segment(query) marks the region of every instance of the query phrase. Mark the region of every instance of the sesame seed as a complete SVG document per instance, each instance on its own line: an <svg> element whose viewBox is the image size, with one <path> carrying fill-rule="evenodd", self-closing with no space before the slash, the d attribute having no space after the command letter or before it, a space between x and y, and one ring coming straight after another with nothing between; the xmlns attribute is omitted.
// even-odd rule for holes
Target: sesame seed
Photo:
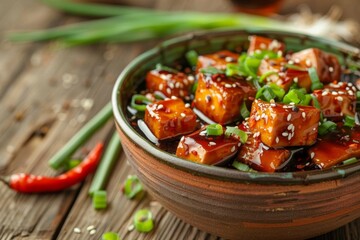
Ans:
<svg viewBox="0 0 360 240"><path fill-rule="evenodd" d="M132 224L128 226L127 230L130 232L134 230L135 228L136 227Z"/></svg>
<svg viewBox="0 0 360 240"><path fill-rule="evenodd" d="M224 85L226 88L232 88L232 85L227 83Z"/></svg>
<svg viewBox="0 0 360 240"><path fill-rule="evenodd" d="M257 132L253 134L254 139L255 138L260 136L260 132Z"/></svg>
<svg viewBox="0 0 360 240"><path fill-rule="evenodd" d="M298 77L296 77L292 80L296 83L298 83Z"/></svg>
<svg viewBox="0 0 360 240"><path fill-rule="evenodd" d="M306 113L304 112L302 112L302 115L303 119L306 119Z"/></svg>
<svg viewBox="0 0 360 240"><path fill-rule="evenodd" d="M259 121L261 117L260 116L256 114L255 119L255 121Z"/></svg>
<svg viewBox="0 0 360 240"><path fill-rule="evenodd" d="M322 96L325 96L329 94L329 92L327 91L323 91L322 94Z"/></svg>
<svg viewBox="0 0 360 240"><path fill-rule="evenodd" d="M168 84L169 88L174 89L175 85L174 87L174 83L170 82Z"/></svg>
<svg viewBox="0 0 360 240"><path fill-rule="evenodd" d="M297 57L294 61L296 62L294 63L300 63L300 59L298 58Z"/></svg>
<svg viewBox="0 0 360 240"><path fill-rule="evenodd" d="M90 235L94 235L96 233L96 229L92 229L89 233Z"/></svg>
<svg viewBox="0 0 360 240"><path fill-rule="evenodd" d="M289 64L293 65L294 63L294 61L290 60L289 59L288 64Z"/></svg>
<svg viewBox="0 0 360 240"><path fill-rule="evenodd" d="M233 58L228 56L228 57L225 58L226 63L227 62L231 62L235 60Z"/></svg>
<svg viewBox="0 0 360 240"><path fill-rule="evenodd" d="M171 94L171 89L169 88L167 88L166 91L168 94Z"/></svg>
<svg viewBox="0 0 360 240"><path fill-rule="evenodd" d="M77 227L76 226L73 230L74 233L80 234L81 233L81 229Z"/></svg>
<svg viewBox="0 0 360 240"><path fill-rule="evenodd" d="M343 97L339 96L337 96L336 99L341 102L342 100L343 102Z"/></svg>
<svg viewBox="0 0 360 240"><path fill-rule="evenodd" d="M213 105L211 105L211 109L214 110L215 110L215 106Z"/></svg>
<svg viewBox="0 0 360 240"><path fill-rule="evenodd" d="M283 132L282 135L283 136L285 137L289 135L289 133L287 132Z"/></svg>
<svg viewBox="0 0 360 240"><path fill-rule="evenodd" d="M234 152L236 149L234 145L231 149L231 152Z"/></svg>
<svg viewBox="0 0 360 240"><path fill-rule="evenodd" d="M291 125L288 125L287 129L290 130L294 129L294 125L293 124L289 124Z"/></svg>
<svg viewBox="0 0 360 240"><path fill-rule="evenodd" d="M261 43L260 45L260 49L266 49L266 44L265 43Z"/></svg>
<svg viewBox="0 0 360 240"><path fill-rule="evenodd" d="M217 144L214 142L209 142L208 145L211 146L215 146Z"/></svg>
<svg viewBox="0 0 360 240"><path fill-rule="evenodd" d="M91 226L88 226L86 230L89 231L90 231L96 228L95 227L94 225L89 225Z"/></svg>
<svg viewBox="0 0 360 240"><path fill-rule="evenodd" d="M181 85L180 82L176 82L175 84L175 88L180 88Z"/></svg>
<svg viewBox="0 0 360 240"><path fill-rule="evenodd" d="M305 63L306 63L306 66L311 67L311 62L308 58Z"/></svg>
<svg viewBox="0 0 360 240"><path fill-rule="evenodd" d="M279 143L279 137L276 137L275 141L277 142L275 143Z"/></svg>
<svg viewBox="0 0 360 240"><path fill-rule="evenodd" d="M159 90L162 90L163 88L163 84L160 84L159 86Z"/></svg>
<svg viewBox="0 0 360 240"><path fill-rule="evenodd" d="M314 158L315 154L314 152L311 152L310 156L312 160Z"/></svg>
<svg viewBox="0 0 360 240"><path fill-rule="evenodd" d="M198 134L201 136L205 136L206 134L206 130L202 131Z"/></svg>
<svg viewBox="0 0 360 240"><path fill-rule="evenodd" d="M232 83L232 87L235 88L238 86L234 83L233 85Z"/></svg>
<svg viewBox="0 0 360 240"><path fill-rule="evenodd" d="M173 100L176 100L178 98L175 96L171 96L172 101Z"/></svg>
<svg viewBox="0 0 360 240"><path fill-rule="evenodd" d="M268 146L264 145L262 145L263 149L268 150L270 148Z"/></svg>
<svg viewBox="0 0 360 240"><path fill-rule="evenodd" d="M289 134L287 139L289 140L287 141L290 141L292 137L292 134Z"/></svg>
<svg viewBox="0 0 360 240"><path fill-rule="evenodd" d="M187 102L185 105L186 108L189 108L190 106L189 102L188 104Z"/></svg>
<svg viewBox="0 0 360 240"><path fill-rule="evenodd" d="M354 85L351 83L347 83L347 86L352 87Z"/></svg>
<svg viewBox="0 0 360 240"><path fill-rule="evenodd" d="M239 148L241 146L241 142L240 141L237 145Z"/></svg>
<svg viewBox="0 0 360 240"><path fill-rule="evenodd" d="M282 57L283 53L280 49L277 53L278 57Z"/></svg>
<svg viewBox="0 0 360 240"><path fill-rule="evenodd" d="M190 75L186 78L190 81L194 81L195 80L194 76Z"/></svg>
<svg viewBox="0 0 360 240"><path fill-rule="evenodd" d="M159 104L156 109L159 110L164 108L165 107L161 104Z"/></svg>
<svg viewBox="0 0 360 240"><path fill-rule="evenodd" d="M328 71L329 69L329 72L333 72L334 70L334 68L333 67L329 67Z"/></svg>
<svg viewBox="0 0 360 240"><path fill-rule="evenodd" d="M185 116L186 118L186 114L185 113L181 113L180 116L184 118Z"/></svg>
<svg viewBox="0 0 360 240"><path fill-rule="evenodd" d="M338 95L338 93L334 91L333 90L332 95L334 95L334 96Z"/></svg>
<svg viewBox="0 0 360 240"><path fill-rule="evenodd" d="M249 76L245 79L248 81L252 80L254 78L251 76Z"/></svg>
<svg viewBox="0 0 360 240"><path fill-rule="evenodd" d="M261 54L261 50L258 49L256 50L255 51L256 54Z"/></svg>
<svg viewBox="0 0 360 240"><path fill-rule="evenodd" d="M287 121L290 121L292 116L291 114L288 114L287 119Z"/></svg>
<svg viewBox="0 0 360 240"><path fill-rule="evenodd" d="M349 90L348 93L350 95L354 95L354 92L351 90Z"/></svg>

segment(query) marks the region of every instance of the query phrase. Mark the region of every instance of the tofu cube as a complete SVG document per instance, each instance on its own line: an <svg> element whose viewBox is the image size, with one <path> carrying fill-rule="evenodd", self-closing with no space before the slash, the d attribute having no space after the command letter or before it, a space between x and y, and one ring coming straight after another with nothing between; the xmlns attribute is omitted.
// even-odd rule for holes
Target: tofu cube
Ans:
<svg viewBox="0 0 360 240"><path fill-rule="evenodd" d="M351 83L338 82L340 83L332 83L324 87L324 89L314 91L313 94L317 99L320 105L324 117L329 118L335 121L339 121L343 119L344 115L348 115L354 117L356 110L356 97L355 95L356 91L356 87Z"/></svg>
<svg viewBox="0 0 360 240"><path fill-rule="evenodd" d="M173 98L171 99L161 100L155 103L151 104L146 107L144 119L145 122L153 134L160 140L174 137L180 135L186 134L192 132L196 129L197 125L196 121L197 117L191 108L185 106L184 102L178 98Z"/></svg>
<svg viewBox="0 0 360 240"><path fill-rule="evenodd" d="M249 122L250 131L254 132L255 136L259 135L262 142L266 144L267 146L275 148L293 146L306 146L314 144L316 141L318 130L318 126L320 118L320 110L311 106L302 106L288 105L277 103L270 103L259 100L255 100L252 105Z"/></svg>
<svg viewBox="0 0 360 240"><path fill-rule="evenodd" d="M195 95L194 103L196 108L212 120L218 123L225 124L233 122L240 118L240 108L243 101L247 101L249 98L254 99L256 92L256 88L244 79L229 78L223 74L216 74L212 75L208 74L198 73L198 86Z"/></svg>
<svg viewBox="0 0 360 240"><path fill-rule="evenodd" d="M238 139L231 137L225 137L225 135L217 136L206 136L206 126L198 131L186 136L183 136L180 141L177 148L176 153L178 157L198 163L211 165L218 164L231 157L235 155L240 145L240 143Z"/></svg>
<svg viewBox="0 0 360 240"><path fill-rule="evenodd" d="M300 70L288 68L286 71L285 78L285 82L290 81L293 83L291 84L296 83L300 88L304 88L308 91L306 92L311 92L311 88L312 82L307 70L306 69Z"/></svg>
<svg viewBox="0 0 360 240"><path fill-rule="evenodd" d="M251 55L257 50L270 50L276 52L280 51L284 52L285 48L285 45L277 40L259 36L250 36L249 39L250 42L249 47L247 53Z"/></svg>
<svg viewBox="0 0 360 240"><path fill-rule="evenodd" d="M315 48L309 48L311 49L306 49L299 52L295 53L291 56L291 60L296 64L302 67L307 68L313 67L316 68L320 81L325 82L331 82L340 80L341 72L341 67L339 62L337 58L333 55L322 51L322 50Z"/></svg>
<svg viewBox="0 0 360 240"><path fill-rule="evenodd" d="M188 76L182 72L174 73L162 70L152 70L147 73L146 78L146 88L152 92L158 91L162 92L165 96L169 97L173 96L181 98L188 98L191 92L191 88L194 82L195 78L192 76Z"/></svg>
<svg viewBox="0 0 360 240"><path fill-rule="evenodd" d="M239 56L240 55L227 50L223 50L212 54L202 55L201 54L198 58L197 67L197 73L201 68L205 68L211 66L215 67L219 69L225 69L227 64L230 63L237 63Z"/></svg>
<svg viewBox="0 0 360 240"><path fill-rule="evenodd" d="M246 143L241 145L239 152L237 156L237 161L247 164L252 168L259 171L266 172L274 172L291 156L291 152L289 150L282 148L276 148L278 149L271 148L262 143L258 134L254 135L253 133L248 134L248 138ZM246 132L249 132L248 123L244 122L247 124L243 124L238 128Z"/></svg>
<svg viewBox="0 0 360 240"><path fill-rule="evenodd" d="M347 129L343 128L342 131L334 132L326 135L322 138L318 139L317 143L308 150L309 155L314 163L321 169L326 169L336 165L347 159L354 157L359 158L360 156L360 127L358 126L352 129Z"/></svg>

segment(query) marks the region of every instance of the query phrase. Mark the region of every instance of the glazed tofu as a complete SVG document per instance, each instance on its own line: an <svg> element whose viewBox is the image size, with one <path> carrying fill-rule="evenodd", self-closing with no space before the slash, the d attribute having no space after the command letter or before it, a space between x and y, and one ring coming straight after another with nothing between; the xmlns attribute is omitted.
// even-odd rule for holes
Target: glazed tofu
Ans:
<svg viewBox="0 0 360 240"><path fill-rule="evenodd" d="M318 126L320 118L320 110L311 106L302 106L288 105L276 103L270 103L259 100L255 100L252 105L249 123L250 130L256 135L260 136L261 141L270 147L277 148L291 146L306 146L315 144L318 130Z"/></svg>
<svg viewBox="0 0 360 240"><path fill-rule="evenodd" d="M336 84L332 83L324 87L324 89L314 91L313 94L317 99L320 105L324 117L337 121L341 120L345 115L354 116L356 109L356 95L355 97L356 90L355 86L351 83L340 82Z"/></svg>
<svg viewBox="0 0 360 240"><path fill-rule="evenodd" d="M208 117L214 121L221 124L225 124L233 122L240 118L240 108L243 101L254 98L256 93L256 88L244 79L236 79L230 78L222 74L216 74L212 75L208 74L198 73L198 86L195 95L194 103L196 108Z"/></svg>
<svg viewBox="0 0 360 240"><path fill-rule="evenodd" d="M201 68L205 68L211 66L215 67L219 69L225 69L227 64L230 63L237 63L239 56L239 54L226 50L222 50L224 51L220 51L213 54L201 55L198 57L197 68L197 73Z"/></svg>
<svg viewBox="0 0 360 240"><path fill-rule="evenodd" d="M275 149L269 147L262 143L257 133L256 135L252 134L248 134L248 139L246 143L241 145L239 152L237 156L237 160L244 163L249 165L253 169L264 172L274 172L291 156L291 152L289 150L282 148Z"/></svg>
<svg viewBox="0 0 360 240"><path fill-rule="evenodd" d="M307 92L310 92L311 90L311 86L312 84L311 79L306 69L300 70L302 69L292 69L288 68L286 71L285 78L285 82L291 81L291 83L295 83L301 88L305 88Z"/></svg>
<svg viewBox="0 0 360 240"><path fill-rule="evenodd" d="M179 143L176 151L176 155L181 158L195 162L205 164L212 165L220 163L229 158L235 155L240 145L240 143L238 139L231 137L225 137L225 135L217 136L206 136L206 132L205 127L187 136L182 137Z"/></svg>
<svg viewBox="0 0 360 240"><path fill-rule="evenodd" d="M165 96L169 97L173 96L183 98L188 98L191 92L191 88L194 82L195 78L192 76L188 76L182 72L174 73L162 70L152 70L147 73L146 78L146 85L147 89L151 91L151 92L158 91L162 92Z"/></svg>
<svg viewBox="0 0 360 240"><path fill-rule="evenodd" d="M309 155L314 163L320 168L323 169L329 168L338 164L347 159L354 157L359 158L360 156L360 127L358 126L352 129L348 128L343 128L342 131L334 132L326 135L322 138L318 139L317 143L308 150Z"/></svg>
<svg viewBox="0 0 360 240"><path fill-rule="evenodd" d="M270 50L276 52L280 51L284 53L285 47L286 46L282 43L276 40L259 36L250 36L249 39L250 42L249 47L247 52L250 56L251 55L257 50Z"/></svg>
<svg viewBox="0 0 360 240"><path fill-rule="evenodd" d="M144 120L147 125L153 134L160 140L174 137L180 135L186 134L194 131L197 125L195 113L190 108L185 106L184 102L178 98L174 98L170 99L162 100L147 106L145 112Z"/></svg>
<svg viewBox="0 0 360 240"><path fill-rule="evenodd" d="M316 68L320 81L325 83L328 82L339 81L341 73L341 67L339 62L337 58L333 55L322 51L322 50L315 48L309 48L311 49L306 49L299 52L295 53L291 56L291 60L296 64L302 67L307 68L313 67Z"/></svg>

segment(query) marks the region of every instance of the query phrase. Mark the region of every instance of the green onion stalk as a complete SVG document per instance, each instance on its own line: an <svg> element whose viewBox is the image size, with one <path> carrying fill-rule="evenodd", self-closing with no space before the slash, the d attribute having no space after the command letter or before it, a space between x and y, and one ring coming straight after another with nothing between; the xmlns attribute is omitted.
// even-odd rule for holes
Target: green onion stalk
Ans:
<svg viewBox="0 0 360 240"><path fill-rule="evenodd" d="M42 2L59 10L78 15L103 18L43 30L13 33L8 36L10 40L24 42L56 40L68 46L76 45L91 44L99 42L112 42L125 43L159 38L167 36L196 30L222 28L249 27L256 28L289 30L293 29L289 24L268 18L239 13L220 13L186 12L180 12L160 11L149 9L135 7L117 6L102 4L73 2L68 0L42 0Z"/></svg>

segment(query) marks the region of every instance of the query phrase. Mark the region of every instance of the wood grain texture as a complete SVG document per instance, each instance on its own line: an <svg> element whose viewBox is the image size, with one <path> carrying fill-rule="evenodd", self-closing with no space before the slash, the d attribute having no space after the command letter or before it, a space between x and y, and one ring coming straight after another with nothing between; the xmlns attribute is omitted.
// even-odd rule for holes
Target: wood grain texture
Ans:
<svg viewBox="0 0 360 240"><path fill-rule="evenodd" d="M53 43L25 44L14 44L5 40L5 36L9 31L40 29L77 21L80 19L56 11L35 0L18 0L14 1L0 0L0 110L0 173L4 175L20 172L30 172L35 174L50 175L58 174L48 167L47 160L55 152L90 118L109 101L113 84L123 67L141 52L154 46L157 42L151 42L122 45L98 45L65 49ZM61 193L54 194L28 195L14 193L1 184L0 188L1 201L0 216L0 239L98 239L104 231L116 231L125 239L220 239L185 223L167 211L148 194L141 199L129 201L121 193L121 185L128 174L133 173L126 161L126 156L122 153L108 186L110 205L107 211L94 211L87 193L91 176L82 184ZM228 1L208 0L190 0L178 1L158 0L146 1L142 0L132 1L125 0L125 3L170 10L232 11ZM128 231L134 211L144 207L152 208L155 218L156 229L148 234L140 234L135 231ZM360 238L360 219L333 232L314 239L318 240L343 239L351 240ZM107 126L86 144L85 148L92 147L97 140L107 138L114 129L110 121ZM80 105L81 100L94 100L93 108L87 109ZM91 237L86 229L90 225L94 225L98 231ZM77 234L72 231L76 227L82 228L82 234ZM81 149L76 155L83 155Z"/></svg>

